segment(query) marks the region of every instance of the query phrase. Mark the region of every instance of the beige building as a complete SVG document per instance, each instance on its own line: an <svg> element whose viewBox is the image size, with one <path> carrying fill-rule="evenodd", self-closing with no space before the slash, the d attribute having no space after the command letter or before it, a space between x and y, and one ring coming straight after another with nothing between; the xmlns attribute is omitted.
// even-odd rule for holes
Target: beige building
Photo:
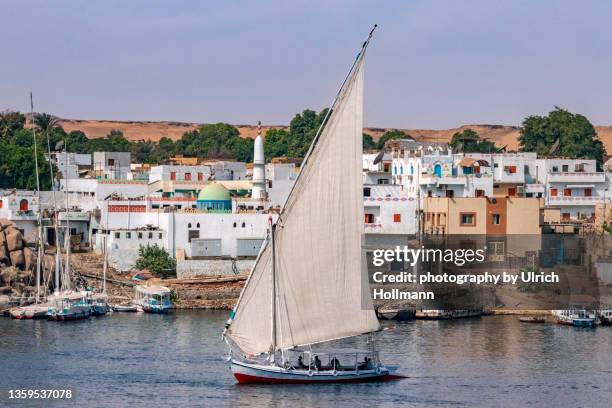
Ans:
<svg viewBox="0 0 612 408"><path fill-rule="evenodd" d="M424 202L422 220L422 229L425 234L460 235L541 235L541 203L539 198L500 197L475 197L463 198L427 197Z"/></svg>

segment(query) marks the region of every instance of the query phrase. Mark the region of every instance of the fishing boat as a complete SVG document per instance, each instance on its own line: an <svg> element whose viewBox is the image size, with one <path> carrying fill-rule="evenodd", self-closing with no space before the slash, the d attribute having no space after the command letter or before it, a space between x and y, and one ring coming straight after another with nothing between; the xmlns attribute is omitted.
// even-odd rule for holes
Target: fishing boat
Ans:
<svg viewBox="0 0 612 408"><path fill-rule="evenodd" d="M604 310L599 310L597 313L597 317L598 317L600 321L602 326L612 326L612 309L606 309Z"/></svg>
<svg viewBox="0 0 612 408"><path fill-rule="evenodd" d="M107 295L103 293L97 293L90 296L91 314L93 316L102 316L107 314L110 309L107 300Z"/></svg>
<svg viewBox="0 0 612 408"><path fill-rule="evenodd" d="M552 312L558 324L568 325L576 327L595 327L596 323L596 319L595 315L585 310L571 309L566 310L556 310Z"/></svg>
<svg viewBox="0 0 612 408"><path fill-rule="evenodd" d="M415 319L416 312L415 308L407 307L402 307L384 306L376 309L376 314L379 319L382 320L407 321Z"/></svg>
<svg viewBox="0 0 612 408"><path fill-rule="evenodd" d="M324 383L377 381L399 378L392 373L396 368L383 365L376 351L314 351L313 347L323 343L379 331L380 326L373 307L368 282L364 250L364 210L362 202L363 62L374 29L364 43L314 139L304 160L294 184L276 222L270 216L268 233L247 281L224 329L223 336L230 349L229 359L231 370L239 383Z"/></svg>
<svg viewBox="0 0 612 408"><path fill-rule="evenodd" d="M546 319L544 317L540 316L523 316L518 318L518 320L523 323L545 323L546 321Z"/></svg>
<svg viewBox="0 0 612 408"><path fill-rule="evenodd" d="M134 305L141 307L144 312L151 313L168 313L172 307L171 296L171 291L167 287L156 285L139 285L135 287L135 294Z"/></svg>
<svg viewBox="0 0 612 408"><path fill-rule="evenodd" d="M55 295L50 299L54 307L47 312L49 320L62 321L69 321L86 319L90 317L92 312L91 304L88 298L88 292L83 292L71 291L66 293Z"/></svg>

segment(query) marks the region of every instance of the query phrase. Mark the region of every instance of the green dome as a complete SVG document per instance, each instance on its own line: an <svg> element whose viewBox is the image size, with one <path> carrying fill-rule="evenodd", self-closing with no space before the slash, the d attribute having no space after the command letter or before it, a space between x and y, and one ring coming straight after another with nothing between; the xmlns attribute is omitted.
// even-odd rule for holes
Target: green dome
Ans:
<svg viewBox="0 0 612 408"><path fill-rule="evenodd" d="M209 183L198 193L198 201L231 201L230 191L221 185L213 183Z"/></svg>

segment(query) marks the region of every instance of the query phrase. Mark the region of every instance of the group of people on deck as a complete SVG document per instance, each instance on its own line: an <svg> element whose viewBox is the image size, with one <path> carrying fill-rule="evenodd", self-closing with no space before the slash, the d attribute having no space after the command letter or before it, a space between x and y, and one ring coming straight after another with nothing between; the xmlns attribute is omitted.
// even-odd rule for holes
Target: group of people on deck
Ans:
<svg viewBox="0 0 612 408"><path fill-rule="evenodd" d="M314 359L311 366L304 364L303 357L301 356L298 357L297 368L302 369L309 369L313 368L318 371L333 370L339 371L348 370L369 370L374 368L374 367L370 358L366 356L363 361L356 366L342 366L338 358L334 357L330 360L330 364L327 366L323 366L321 361L318 355L315 355Z"/></svg>

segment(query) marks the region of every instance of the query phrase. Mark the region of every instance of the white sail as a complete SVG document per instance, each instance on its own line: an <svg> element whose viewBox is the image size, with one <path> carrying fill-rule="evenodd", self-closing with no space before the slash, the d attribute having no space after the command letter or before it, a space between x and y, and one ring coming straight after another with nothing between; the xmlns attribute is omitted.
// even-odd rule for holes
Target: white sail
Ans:
<svg viewBox="0 0 612 408"><path fill-rule="evenodd" d="M335 102L327 122L305 163L277 223L275 238L275 275L276 311L272 311L272 245L268 243L260 255L235 310L227 334L245 353L254 354L352 336L380 329L372 305L367 285L365 255L362 250L364 217L362 175L363 85L363 58L364 47ZM275 316L273 325L271 316Z"/></svg>

